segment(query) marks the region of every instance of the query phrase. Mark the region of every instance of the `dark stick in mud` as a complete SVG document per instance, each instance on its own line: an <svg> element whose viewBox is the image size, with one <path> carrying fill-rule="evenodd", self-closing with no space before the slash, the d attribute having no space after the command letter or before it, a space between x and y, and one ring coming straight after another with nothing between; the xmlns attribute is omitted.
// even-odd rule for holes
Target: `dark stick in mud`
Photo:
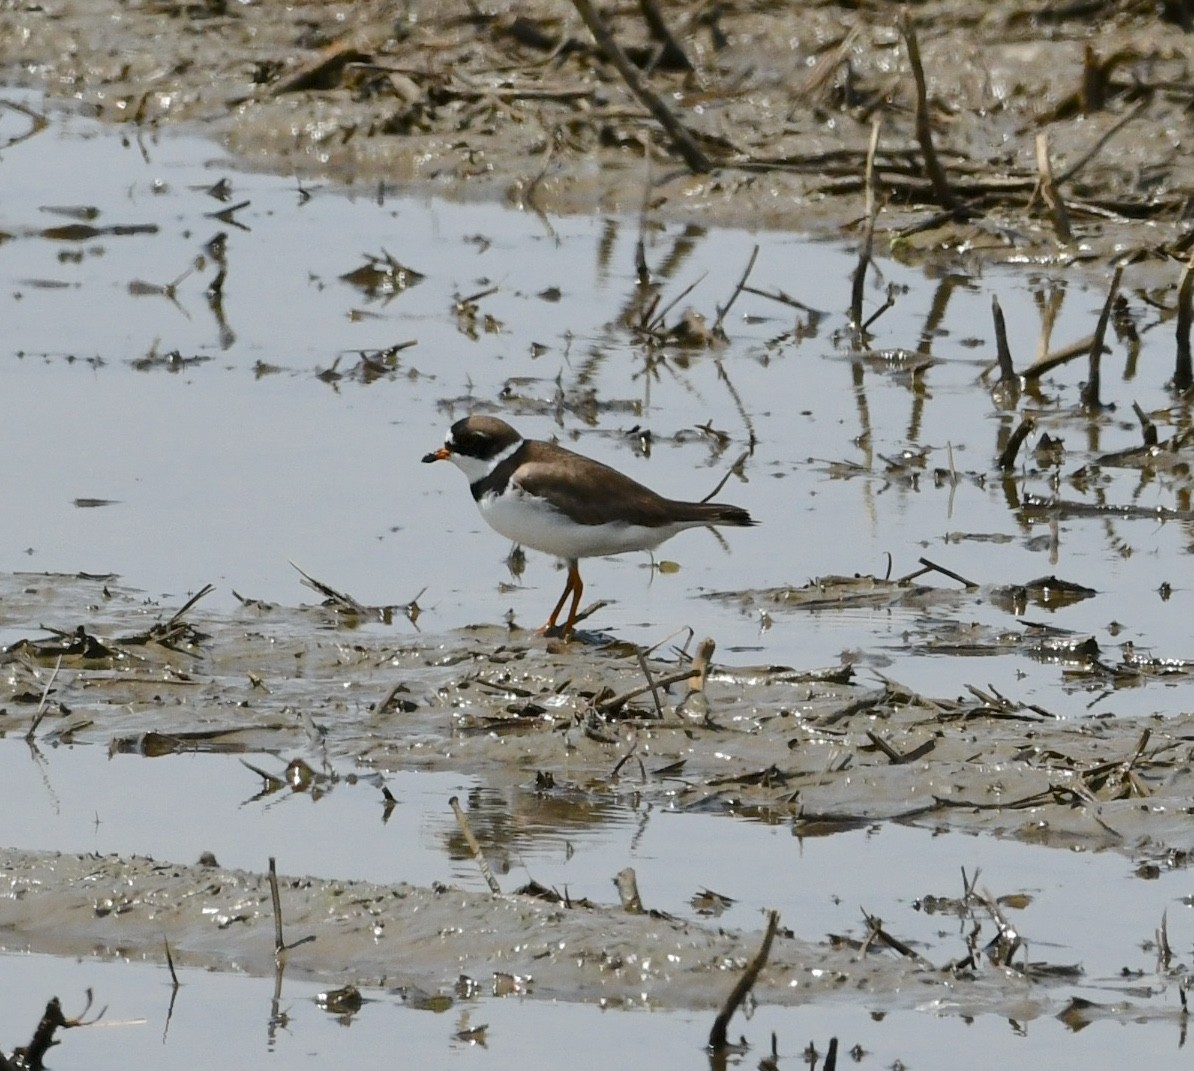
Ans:
<svg viewBox="0 0 1194 1071"><path fill-rule="evenodd" d="M653 184L650 160L648 155L646 162L643 197L638 218L638 230L635 245L635 269L636 279L640 287L647 287L652 285L652 275L647 261L645 249L647 224Z"/></svg>
<svg viewBox="0 0 1194 1071"><path fill-rule="evenodd" d="M469 821L460 804L458 797L453 796L449 801L463 835L477 862L478 866L490 889L494 895L501 895L500 886L485 856L482 848L471 828Z"/></svg>
<svg viewBox="0 0 1194 1071"><path fill-rule="evenodd" d="M1177 348L1173 386L1174 391L1185 392L1194 384L1194 366L1192 366L1190 337L1191 333L1191 325L1194 320L1194 256L1185 268L1179 285L1176 324L1176 344Z"/></svg>
<svg viewBox="0 0 1194 1071"><path fill-rule="evenodd" d="M37 729L46 715L48 699L54 682L57 677L61 667L62 655L60 654L57 659L54 670L47 682L29 728L25 735L26 742L31 744L34 740Z"/></svg>
<svg viewBox="0 0 1194 1071"><path fill-rule="evenodd" d="M291 560L290 565L299 572L304 584L319 593L332 604L333 608L362 616L367 616L367 608L348 595L337 591L324 583L308 575Z"/></svg>
<svg viewBox="0 0 1194 1071"><path fill-rule="evenodd" d="M999 380L1001 384L1012 383L1016 382L1016 375L1008 341L1005 318L997 296L992 295L992 309L996 339L998 365L1000 372Z"/></svg>
<svg viewBox="0 0 1194 1071"><path fill-rule="evenodd" d="M658 687L653 678L645 657L641 649L636 649L636 655L640 666L649 686L658 718L662 720L665 716L661 701Z"/></svg>
<svg viewBox="0 0 1194 1071"><path fill-rule="evenodd" d="M1054 229L1059 240L1064 244L1068 244L1073 238L1067 209L1053 174L1049 156L1047 131L1037 133L1035 146L1040 190L1043 199L1050 213Z"/></svg>
<svg viewBox="0 0 1194 1071"><path fill-rule="evenodd" d="M275 958L277 959L283 955L285 948L283 932L280 895L276 871L276 861L274 857L269 857L268 864L268 876L274 917L275 939Z"/></svg>
<svg viewBox="0 0 1194 1071"><path fill-rule="evenodd" d="M1027 415L1020 423L1010 437L1007 444L998 459L998 467L1006 473L1015 467L1017 455L1022 444L1035 427L1035 419Z"/></svg>
<svg viewBox="0 0 1194 1071"><path fill-rule="evenodd" d="M889 284L884 303L861 325L860 334L865 334L876 321L894 306L895 302L895 288Z"/></svg>
<svg viewBox="0 0 1194 1071"><path fill-rule="evenodd" d="M15 1071L18 1067L24 1069L44 1069L43 1057L50 1048L58 1043L54 1041L54 1034L56 1030L70 1025L63 1014L59 999L55 996L47 1004L28 1048L14 1051L14 1061L10 1061L0 1053L0 1061L3 1067Z"/></svg>
<svg viewBox="0 0 1194 1071"><path fill-rule="evenodd" d="M670 69L694 71L693 65L667 24L655 0L639 0L640 8L652 37L662 46L655 62L661 64Z"/></svg>
<svg viewBox="0 0 1194 1071"><path fill-rule="evenodd" d="M202 599L208 594L215 590L214 585L207 583L186 601L183 606L174 613L167 623L166 628L167 632L172 627L179 623L184 616Z"/></svg>
<svg viewBox="0 0 1194 1071"><path fill-rule="evenodd" d="M651 690L651 685L642 685L597 703L597 710L606 715L618 712L631 700ZM678 682L689 680L697 670L691 667L658 679L654 682L656 687L666 687Z"/></svg>
<svg viewBox="0 0 1194 1071"><path fill-rule="evenodd" d="M727 1037L726 1033L729 1021L752 987L767 961L771 945L778 927L779 912L771 909L768 913L768 924L761 946L733 988L714 1022L707 1045L708 1050L723 1051L727 1045Z"/></svg>
<svg viewBox="0 0 1194 1071"><path fill-rule="evenodd" d="M872 260L874 235L877 213L877 200L875 194L875 170L874 163L880 135L881 120L877 118L873 121L866 160L865 175L865 226L857 264L852 278L850 322L858 337L855 342L856 348L862 349L862 310L867 270Z"/></svg>
<svg viewBox="0 0 1194 1071"><path fill-rule="evenodd" d="M676 119L662 99L646 82L627 56L590 0L573 0L573 4L606 57L617 70L633 94L647 109L666 132L674 147L693 173L706 173L712 170L712 164L697 144L691 133Z"/></svg>
<svg viewBox="0 0 1194 1071"><path fill-rule="evenodd" d="M1038 379L1054 368L1066 362L1089 352L1093 335L1039 358L1021 373L1021 378L1026 382Z"/></svg>
<svg viewBox="0 0 1194 1071"><path fill-rule="evenodd" d="M1141 425L1142 438L1145 446L1150 448L1156 446L1159 438L1157 428L1151 417L1143 411L1138 402L1133 401L1132 408Z"/></svg>
<svg viewBox="0 0 1194 1071"><path fill-rule="evenodd" d="M69 1019L64 1015L59 998L53 997L47 1004L29 1045L23 1049L15 1049L11 1062L0 1050L0 1071L42 1071L45 1066L43 1059L46 1053L59 1042L54 1040L54 1035L57 1030L91 1025L103 1017L107 1010L106 1006L91 1020L84 1020L93 1003L93 993L89 987L86 991L87 1001L84 1011L77 1016Z"/></svg>
<svg viewBox="0 0 1194 1071"><path fill-rule="evenodd" d="M879 943L891 949L906 958L914 960L922 966L930 970L935 969L933 964L914 950L905 942L894 936L884 929L881 919L862 908L863 916L868 928L868 933L861 950L864 957L873 944Z"/></svg>
<svg viewBox="0 0 1194 1071"><path fill-rule="evenodd" d="M162 1041L164 1045L167 1038L181 985L180 981L177 976L168 940L163 938L165 954L172 980L172 989L163 1027ZM5 1071L1 1067L0 1071Z"/></svg>
<svg viewBox="0 0 1194 1071"><path fill-rule="evenodd" d="M696 682L691 685L692 691L703 691L705 687L712 657L716 647L716 643L711 637L707 637L700 644L692 664L693 671L697 678Z"/></svg>
<svg viewBox="0 0 1194 1071"><path fill-rule="evenodd" d="M915 83L916 95L915 125L917 138L937 202L950 213L958 217L969 216L969 210L952 192L944 169L935 151L929 117L926 82L913 22L906 9L901 18L900 32L904 39Z"/></svg>
<svg viewBox="0 0 1194 1071"><path fill-rule="evenodd" d="M281 904L275 857L269 857L268 866L268 880L270 888L275 927L275 960L280 970L285 960L285 954L291 949L315 940L315 935L308 935L288 945L284 942Z"/></svg>
<svg viewBox="0 0 1194 1071"><path fill-rule="evenodd" d="M1081 403L1085 408L1095 410L1103 408L1100 398L1100 365L1106 332L1123 273L1123 264L1117 264L1113 274L1108 294L1098 321L1089 352L1089 368L1088 379L1081 392Z"/></svg>
<svg viewBox="0 0 1194 1071"><path fill-rule="evenodd" d="M180 989L181 984L177 975L173 959L168 940L164 938L164 947L165 955L172 981L172 985L175 990Z"/></svg>
<svg viewBox="0 0 1194 1071"><path fill-rule="evenodd" d="M921 556L918 561L922 568L897 580L901 585L929 572L937 572L960 583L969 590L976 590L980 585L945 567L935 563Z"/></svg>
<svg viewBox="0 0 1194 1071"><path fill-rule="evenodd" d="M1160 926L1156 933L1157 958L1159 971L1167 971L1170 967L1173 956L1173 951L1169 941L1167 922L1167 911L1163 911Z"/></svg>

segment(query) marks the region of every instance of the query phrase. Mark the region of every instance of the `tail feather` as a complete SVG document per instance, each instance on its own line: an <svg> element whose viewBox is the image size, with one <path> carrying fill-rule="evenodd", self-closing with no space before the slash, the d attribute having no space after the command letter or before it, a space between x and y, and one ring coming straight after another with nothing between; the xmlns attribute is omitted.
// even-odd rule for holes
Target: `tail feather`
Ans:
<svg viewBox="0 0 1194 1071"><path fill-rule="evenodd" d="M698 503L676 502L673 506L682 508L685 521L710 525L743 526L753 526L759 523L750 516L748 511L740 507L721 503Z"/></svg>
<svg viewBox="0 0 1194 1071"><path fill-rule="evenodd" d="M735 526L753 526L759 523L751 517L748 511L740 507L725 505L717 505L719 513L717 523Z"/></svg>

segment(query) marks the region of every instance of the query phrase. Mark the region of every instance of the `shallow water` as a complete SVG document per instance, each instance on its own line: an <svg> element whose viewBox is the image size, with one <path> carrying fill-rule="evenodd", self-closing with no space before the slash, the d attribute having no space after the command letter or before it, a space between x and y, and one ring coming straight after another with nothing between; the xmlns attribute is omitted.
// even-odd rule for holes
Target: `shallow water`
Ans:
<svg viewBox="0 0 1194 1071"><path fill-rule="evenodd" d="M302 191L291 178L242 172L207 141L128 136L65 115L0 157L0 359L6 510L0 511L0 572L118 573L124 585L177 606L206 582L217 585L201 613L239 606L235 593L287 605L317 600L290 563L369 604L401 604L417 596L422 614L352 631L312 624L317 641L396 645L416 638L451 652L467 625L538 624L563 581L551 562L532 553L519 579L507 572L508 546L479 520L458 471L418 462L454 418L494 406L527 434L553 436L678 496L703 497L745 449L753 431L758 445L718 497L746 506L762 524L727 534L727 553L705 533L687 533L659 550L679 571L651 569L646 554L585 563L589 596L611 599L593 627L647 646L669 642L690 627L731 664L786 664L804 669L852 659L864 681L881 673L931 696L989 687L1080 723L1093 715L1163 715L1191 709L1189 675L1121 688L992 641L1032 621L1093 635L1112 664L1126 640L1166 658L1188 657L1187 519L1027 515L1009 496L1057 492L1067 500L1184 509L1188 476L1102 467L1092 490L1079 475L1098 455L1141 439L1130 403L1161 413L1171 405L1172 332L1142 295L1177 279L1155 265L1129 269L1124 290L1141 333L1140 353L1129 361L1120 341L1103 360L1104 398L1118 407L1094 419L1079 415L1080 361L1051 373L1029 407L1069 451L1055 481L1036 468L1003 486L992 464L1013 415L999 412L979 377L994 356L989 299L1001 298L1018 367L1037 353L1042 304L1056 300L1055 347L1088 335L1102 304L1106 279L1043 265L993 266L960 255L930 271L880 259L881 283L867 294L876 309L891 284L896 304L872 328L875 348L932 351L928 370L913 376L899 362L857 357L845 325L854 253L783 234L652 226L646 249L666 302L715 318L758 244L752 283L782 290L825 316L742 293L728 318L724 350L666 348L650 353L620 321L638 299L632 261L637 221L584 216L549 220L488 206L407 196L400 190ZM1017 924L1050 964L1083 962L1088 999L1120 996L1119 968L1149 973L1155 956L1145 947L1167 910L1175 947L1187 948L1188 875L1181 867L1136 877L1130 854L1084 853L890 823L801 841L791 828L670 810L624 795L596 807L591 798L546 812L523 784L478 773L344 768L360 777L318 798L285 792L254 800L261 780L229 755L106 756L98 746L48 749L32 758L23 743L0 745L0 838L7 847L147 855L180 863L212 850L224 866L260 869L274 855L285 873L422 884L444 881L482 892L446 800L465 799L507 888L529 879L612 904L612 875L632 865L647 904L695 920L690 898L703 887L734 898L717 923L750 931L771 906L808 942L832 932L863 936L860 907L889 921L937 963L963 954L958 925L918 912L918 897L961 894L961 868L978 869L995 895L1024 891L1033 897ZM1138 1034L1106 1023L1073 1035L1051 1019L1016 1033L988 1014L967 1025L945 1006L929 1032L918 1013L893 1010L873 1023L859 1005L758 1011L748 1028L757 1050L771 1028L789 1059L833 1033L871 1053L872 1066L951 1066L951 1044L981 1046L992 1062L1111 1064L1116 1045L1138 1049ZM326 1029L307 982L286 986L304 1013L285 1057L370 1061L394 1014L426 1060L467 1059L451 1036L466 1020L491 1022L489 1051L525 1060L566 1047L592 1053L592 1066L611 1057L604 1016L591 1007L487 999L445 1018L417 1014L381 994L347 1031ZM67 1003L88 984L116 1017L158 1016L169 994L146 968L34 956L0 958L5 987L28 1002L0 1009L0 1049L24 1041L52 987ZM922 555L984 586L926 609L917 605L815 612L785 608L764 593L827 573L904 576ZM297 1023L268 1042L269 984L264 980L192 976L182 999L210 1002L198 1019L246 1016L228 1032L280 1054ZM684 1011L619 1019L619 1045L631 1031L654 1067L699 1061L708 1020ZM1098 589L1093 599L1015 616L989 588L1051 574ZM159 1047L161 1026L94 1030L55 1051L55 1067L99 1065L95 1037L122 1061L149 1037ZM408 291L367 296L341 277L385 252L427 276ZM75 627L0 601L0 644ZM1158 985L1144 1005L1178 1043L1174 989ZM79 240L44 231L85 218L135 232ZM218 268L208 243L224 234L227 270L221 307L204 294ZM388 371L362 374L361 358L413 340ZM171 1027L173 1059L203 1066L186 1042L185 1016ZM244 757L269 771L287 756L252 751ZM11 138L21 119L0 108L0 133ZM695 429L707 422L729 436L723 448ZM399 801L381 822L382 778ZM454 306L463 295L477 298L476 320ZM227 203L205 191L226 177ZM924 454L909 467L894 464L903 452Z"/></svg>
<svg viewBox="0 0 1194 1071"><path fill-rule="evenodd" d="M652 572L647 554L586 563L589 596L616 600L593 624L648 644L689 625L761 660L816 665L861 648L888 673L913 675L919 689L951 694L976 677L1066 716L1082 716L1088 697L1058 694L1054 672L1028 672L1018 659L917 658L918 623L910 613L790 615L760 599L739 607L694 601L700 591L769 589L828 573L911 573L921 554L981 584L1014 584L1052 573L1099 590L1094 601L1032 617L1094 635L1113 650L1127 640L1173 657L1186 595L1175 565L1186 552L1188 523L1097 516L1031 524L1008 504L991 466L1002 417L977 379L994 354L989 298L1001 297L1017 362L1026 365L1040 333L1036 303L1061 293L1055 345L1089 335L1104 295L1071 269L984 267L958 256L946 282L883 260L882 280L902 292L874 328L874 346L931 349L937 362L920 378L852 360L843 317L853 253L771 233L652 231L648 248L667 302L697 283L683 301L713 318L759 244L753 284L829 312L800 342L790 336L797 317L786 306L743 294L729 316L730 346L721 352L673 350L651 371L618 318L635 299L632 221L578 217L546 221L494 207L317 189L303 202L292 179L238 172L206 142L180 138L126 140L76 119L56 119L49 129L6 152L0 227L16 235L0 252L8 356L0 367L6 405L5 440L23 460L5 472L10 509L0 520L0 569L114 572L151 595L187 593L210 581L224 606L233 593L292 603L306 594L289 562L368 603L402 603L421 593L421 629L437 632L514 615L524 625L538 625L563 581L552 562L534 553L514 588L502 562L510 547L481 523L457 471L417 463L456 415L496 404L529 435L554 435L675 494L703 497L744 449L752 426L760 445L720 496L749 507L762 526L728 534L728 554L704 533L686 533L659 550L680 572ZM1168 407L1169 332L1151 331L1130 370L1117 351L1104 360L1105 396L1118 410L1094 421L1073 418L1084 369L1064 365L1036 403L1041 429L1066 439L1065 475L1099 452L1139 443L1131 401L1150 411ZM1096 497L1113 505L1181 506L1184 476L1143 479L1131 470L1103 470ZM339 278L385 250L428 278L390 300L370 299ZM95 224L153 225L156 233L69 242L36 237L37 229L71 220L47 206L95 206ZM389 375L324 382L316 374L413 339ZM217 271L203 247L221 232L228 242L222 328L203 293ZM461 331L453 300L488 288L475 340ZM1015 629L1016 619L980 601L959 611L959 623ZM1182 699L1121 694L1116 713L1161 710ZM222 178L231 181L235 226L210 218L225 205L203 192ZM130 294L131 283L170 284L205 258L168 296ZM884 460L923 451L923 464L890 476ZM718 452L693 429L708 421L731 438ZM922 337L932 298L949 294L940 324ZM648 459L630 429L649 428L656 439ZM195 364L136 364L174 351ZM931 470L951 467L960 480L936 487ZM1048 495L1048 480L1028 477L1021 489ZM863 466L844 478L838 463Z"/></svg>
<svg viewBox="0 0 1194 1071"><path fill-rule="evenodd" d="M607 1068L614 1032L618 1051L652 1067L684 1069L702 1066L711 1016L681 1010L601 1008L596 1005L553 1003L549 1010L537 1002L480 995L458 1000L442 1011L422 1009L385 990L363 990L366 1003L357 1015L343 1019L320 1008L316 1001L322 987L285 978L276 1002L273 979L181 970L182 987L173 999L166 969L118 961L77 963L44 956L0 957L0 969L14 983L0 1011L0 1035L23 1038L30 1032L45 1003L40 994L59 991L68 1016L83 1008L82 986L90 985L108 1011L96 1027L63 1033L52 1064L61 1071L132 1063L138 1066L185 1063L195 1069L269 1065L283 1059L287 1066L325 1066L328 1060L365 1068L390 1067L397 1052L425 1066L550 1066L566 1053L570 1067ZM810 1043L824 1056L831 1036L839 1040L839 1064L857 1046L849 1067L950 1067L959 1049L975 1067L1018 1066L1026 1061L1049 1066L1110 1067L1128 1065L1140 1053L1140 1031L1115 1021L1096 1021L1078 1032L1051 1018L1030 1022L1004 1021L992 1016L964 1017L942 1007L872 1014L854 1005L829 1003L801 1008L757 1007L750 1019L732 1024L731 1038L748 1037L752 1051L731 1058L727 1066L752 1067L770 1051L773 1032L782 1066L799 1066ZM1176 1016L1154 1023L1152 1057L1181 1051L1185 1034ZM483 1043L458 1036L484 1025ZM220 1021L222 1042L213 1046L212 1021Z"/></svg>
<svg viewBox="0 0 1194 1071"><path fill-rule="evenodd" d="M960 898L964 871L994 896L1023 895L1029 903L1009 912L1033 960L1083 966L1082 989L1115 989L1120 969L1151 971L1155 955L1142 950L1168 911L1172 943L1182 948L1194 933L1188 869L1177 867L1148 876L1120 852L1064 851L1036 844L892 823L877 823L828 836L799 836L792 823L732 822L724 817L611 800L603 806L580 796L573 807L522 787L488 788L458 774L398 773L383 779L398 803L385 815L374 774L336 784L326 793L282 791L258 797L261 781L234 756L197 754L145 759L123 754L108 758L96 747L56 747L34 759L22 742L0 743L0 776L21 807L5 820L5 845L35 851L48 845L65 852L151 856L162 861L192 862L209 850L225 868L260 871L273 855L283 873L329 879L422 885L446 882L481 894L487 887L456 826L448 800L459 795L505 892L534 880L578 900L616 904L613 878L624 866L634 867L644 904L682 919L751 931L766 910L774 907L797 937L814 943L833 933L865 938L862 910L878 916L929 959L942 965L965 954L961 919L921 909L925 898ZM709 889L731 901L713 913L693 899ZM280 769L275 756L248 754L244 760L273 773Z"/></svg>

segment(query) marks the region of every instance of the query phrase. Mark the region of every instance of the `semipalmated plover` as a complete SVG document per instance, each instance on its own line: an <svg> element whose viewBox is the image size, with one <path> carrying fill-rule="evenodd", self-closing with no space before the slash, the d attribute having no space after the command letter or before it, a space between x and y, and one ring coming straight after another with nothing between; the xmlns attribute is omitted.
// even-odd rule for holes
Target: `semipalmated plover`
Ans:
<svg viewBox="0 0 1194 1071"><path fill-rule="evenodd" d="M422 457L425 463L448 459L464 472L480 512L491 528L518 544L556 556L568 563L567 583L542 632L551 632L570 593L573 598L562 633L565 640L574 628L583 587L577 564L580 558L652 549L686 528L706 526L750 526L756 523L744 508L718 503L688 502L665 498L615 469L550 442L524 439L513 427L495 416L473 415L453 423L443 447Z"/></svg>

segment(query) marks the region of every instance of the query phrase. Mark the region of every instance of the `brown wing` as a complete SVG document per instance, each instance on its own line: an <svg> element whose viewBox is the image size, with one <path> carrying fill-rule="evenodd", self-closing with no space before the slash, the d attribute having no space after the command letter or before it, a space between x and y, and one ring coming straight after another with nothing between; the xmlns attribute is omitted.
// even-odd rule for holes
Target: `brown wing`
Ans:
<svg viewBox="0 0 1194 1071"><path fill-rule="evenodd" d="M535 456L520 466L513 482L531 494L550 495L567 515L580 524L595 525L615 520L650 528L677 524L715 524L748 525L755 523L744 509L717 503L693 503L667 499L615 469L552 444L536 443Z"/></svg>

